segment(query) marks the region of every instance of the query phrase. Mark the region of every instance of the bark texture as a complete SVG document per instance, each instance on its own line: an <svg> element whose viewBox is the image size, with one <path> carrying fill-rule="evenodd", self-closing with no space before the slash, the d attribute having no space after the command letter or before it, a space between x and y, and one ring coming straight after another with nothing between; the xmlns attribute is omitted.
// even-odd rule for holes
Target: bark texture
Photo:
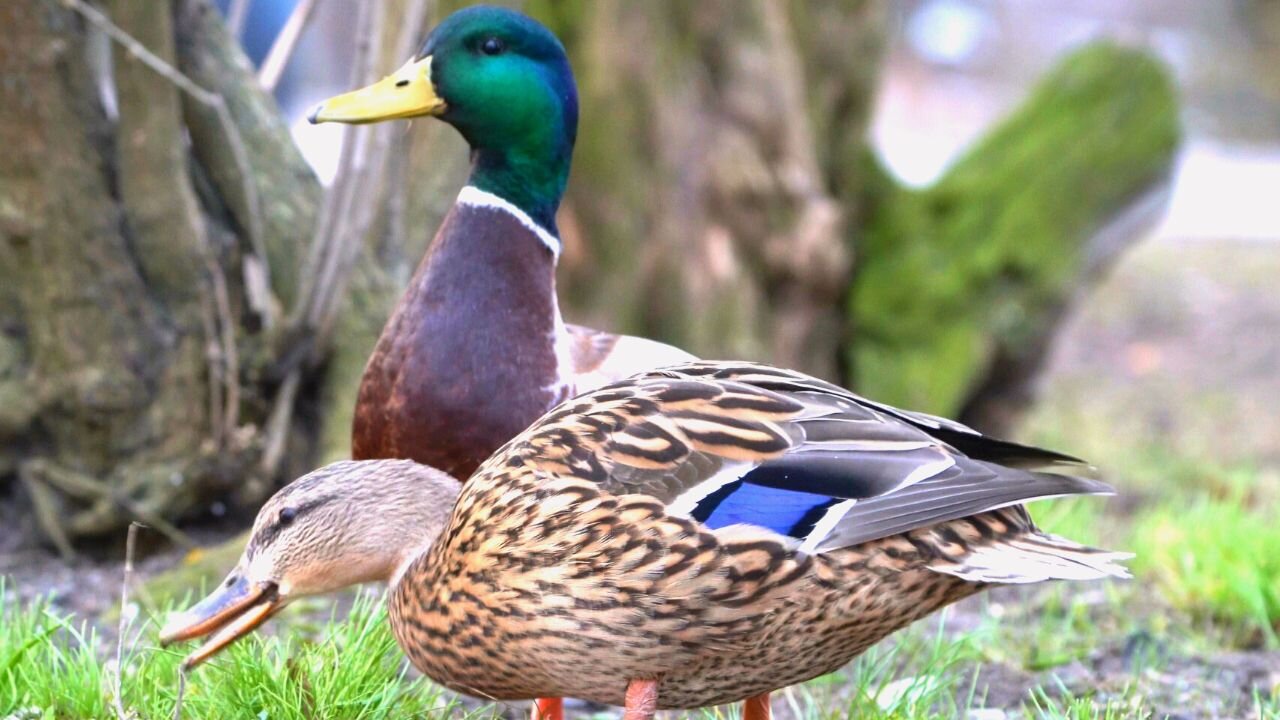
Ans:
<svg viewBox="0 0 1280 720"><path fill-rule="evenodd" d="M16 398L3 417L5 470L22 481L42 530L66 552L73 538L105 534L136 518L183 539L171 522L207 508L207 502L249 483L267 489L277 470L260 465L264 426L275 395L270 369L283 350L270 322L296 283L302 238L318 199L318 185L292 145L272 100L258 91L250 67L204 0L107 3L110 20L173 72L178 70L224 97L243 142L253 148L249 173L261 200L262 222L248 216L243 168L231 162L225 127L204 117L209 112L121 45L108 46L100 28L60 1L22 0L0 9L0 87L4 95L4 153L0 153L0 248L6 292L3 394ZM262 238L248 237L253 224L262 224ZM257 239L269 257L254 253Z"/></svg>

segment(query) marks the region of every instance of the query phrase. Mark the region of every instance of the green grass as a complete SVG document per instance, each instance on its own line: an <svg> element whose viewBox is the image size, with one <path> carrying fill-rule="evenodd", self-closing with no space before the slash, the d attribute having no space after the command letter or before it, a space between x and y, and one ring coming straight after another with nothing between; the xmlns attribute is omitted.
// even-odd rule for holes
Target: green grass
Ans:
<svg viewBox="0 0 1280 720"><path fill-rule="evenodd" d="M1121 548L1136 553L1131 565L1139 582L1154 587L1160 601L1197 619L1208 620L1233 639L1231 645L1250 646L1262 642L1270 646L1280 645L1280 551L1280 525L1263 510L1255 510L1239 495L1216 499L1184 491L1123 521L1094 511L1098 507L1089 498L1038 504L1032 510L1042 529L1092 544Z"/></svg>
<svg viewBox="0 0 1280 720"><path fill-rule="evenodd" d="M105 674L96 652L100 644L95 634L86 625L52 612L45 603L39 602L27 608L19 608L8 601L6 588L0 579L0 713L8 713L21 708L34 708L34 716L86 718L107 715L104 700Z"/></svg>
<svg viewBox="0 0 1280 720"><path fill-rule="evenodd" d="M1014 609L1003 608L1000 616L986 619L987 641L984 645L985 658L1030 671L1048 670L1085 658L1112 637L1121 634L1129 628L1105 627L1095 615L1095 608L1085 601L1082 587L1056 585L1052 587L1039 601ZM1116 607L1116 602L1105 604L1102 610L1109 613Z"/></svg>
<svg viewBox="0 0 1280 720"><path fill-rule="evenodd" d="M781 707L791 716L801 720L832 720L845 718L863 720L939 720L963 716L972 703L972 661L977 659L976 648L968 638L953 638L942 634L940 626L935 633L918 624L891 641L872 648L852 664L838 672L775 693L775 708ZM677 715L685 720L735 720L740 716L737 705L681 713Z"/></svg>
<svg viewBox="0 0 1280 720"><path fill-rule="evenodd" d="M1100 697L1074 694L1061 687L1059 695L1053 695L1041 688L1033 691L1030 701L1023 706L1024 714L1042 720L1145 720L1153 717L1153 712L1139 695L1127 690L1118 697Z"/></svg>
<svg viewBox="0 0 1280 720"><path fill-rule="evenodd" d="M304 620L288 619L287 637L251 636L188 676L182 716L189 718L252 717L289 720L305 718L373 718L499 717L502 709L490 706L468 713L450 695L425 680L406 678L401 654L389 631L381 597L361 594L345 620L332 619L306 632ZM980 663L992 661L994 646L1008 644L988 627L965 633L944 632L945 616L920 622L876 646L841 671L775 694L778 702L798 720L936 720L965 716L971 708L982 707ZM42 602L21 607L0 589L0 718L114 718L113 668L104 641ZM183 653L155 648L153 622L132 633L124 656L123 705L132 716L145 720L172 717L177 691L177 665ZM1112 718L1111 707L1133 707L1115 698L1074 697L1064 691L1040 691L1010 718ZM738 718L736 706L674 714L689 720L716 720ZM1043 627L1045 637L1061 632L1061 622L1078 622L1076 610L1049 611L1054 618Z"/></svg>
<svg viewBox="0 0 1280 720"><path fill-rule="evenodd" d="M980 658L977 637L968 634L948 635L943 632L945 613L942 619L927 620L902 632L892 640L873 647L841 671L817 679L782 694L790 710L798 718L855 718L871 720L893 720L901 718L929 720L962 716L972 703L972 664Z"/></svg>
<svg viewBox="0 0 1280 720"><path fill-rule="evenodd" d="M1166 427L1152 427L1150 401L1142 392L1130 397L1113 389L1102 395L1090 391L1085 377L1080 383L1064 381L1030 419L1028 441L1077 453L1095 463L1120 494L1114 499L1083 498L1032 504L1032 514L1043 529L1087 543L1135 552L1132 566L1140 586L1151 588L1144 604L1160 603L1204 626L1203 634L1219 634L1228 646L1280 645L1280 552L1280 523L1274 522L1274 509L1280 501L1280 471L1240 447L1227 454L1215 445L1221 434L1209 432L1199 423L1242 422L1225 409L1198 401Z"/></svg>
<svg viewBox="0 0 1280 720"><path fill-rule="evenodd" d="M1254 693L1253 710L1252 716L1258 720L1280 720L1280 687L1276 687L1270 696L1263 696L1259 693Z"/></svg>
<svg viewBox="0 0 1280 720"><path fill-rule="evenodd" d="M1092 585L1065 584L994 596L979 627L943 634L938 618L923 621L877 646L842 671L778 693L775 700L799 720L831 719L912 720L959 717L984 706L982 669L996 664L1030 673L1041 685L1020 707L1006 708L1006 717L1053 720L1157 717L1139 689L1071 691L1054 683L1057 671L1143 636L1154 638L1152 657L1137 656L1127 677L1146 692L1145 672L1161 673L1162 654L1213 654L1237 645L1275 644L1280 610L1280 526L1250 507L1255 501L1249 477L1239 476L1209 492L1194 487L1192 468L1169 472L1181 482L1132 517L1116 515L1106 499L1087 498L1034 504L1033 513L1044 529L1094 544L1135 551L1136 582ZM363 594L346 619L311 620L315 613L287 613L272 623L279 638L257 633L189 676L183 717L347 718L456 717L465 713L451 696L425 680L406 678L403 657L390 634L380 598ZM87 625L56 612L45 602L19 607L0 586L0 718L113 718L113 666L104 644ZM153 622L127 634L122 704L140 720L172 717L181 650L157 649ZM1280 698L1262 693L1239 711L1259 720L1280 720ZM737 718L737 708L720 708L668 716L702 720ZM489 719L503 709L489 706L471 714Z"/></svg>
<svg viewBox="0 0 1280 720"><path fill-rule="evenodd" d="M319 630L324 642L296 639L296 631L281 639L256 633L188 676L182 716L189 718L260 717L274 720L412 718L455 716L463 714L453 697L426 681L406 677L402 655L390 633L379 597L361 594L346 620L331 619ZM46 601L20 608L0 587L0 718L14 713L19 718L100 718L115 717L112 664L103 642L90 630L50 608ZM128 643L123 659L124 675L121 685L123 707L142 719L171 717L177 697L177 667L183 653L154 647L154 625L141 628L141 640Z"/></svg>
<svg viewBox="0 0 1280 720"><path fill-rule="evenodd" d="M1140 514L1134 526L1131 547L1138 554L1133 567L1144 577L1155 582L1163 598L1177 608L1240 628L1242 643L1250 644L1259 639L1275 647L1280 619L1280 526L1274 517L1245 509L1240 501L1202 499L1181 507L1167 506Z"/></svg>
<svg viewBox="0 0 1280 720"><path fill-rule="evenodd" d="M1039 527L1045 531L1063 536L1084 544L1101 547L1114 543L1115 538L1104 537L1103 524L1099 521L1106 507L1106 498L1084 497L1076 497L1049 501L1032 502L1028 507L1032 516Z"/></svg>
<svg viewBox="0 0 1280 720"><path fill-rule="evenodd" d="M984 706L982 668L996 664L1030 673L1042 684L1022 706L1006 710L1008 718L1062 719L1155 717L1139 690L1072 692L1054 683L1057 671L1122 646L1135 637L1154 637L1152 656L1135 658L1128 677L1145 690L1144 672L1161 673L1162 656L1214 655L1225 648L1276 643L1280 603L1280 526L1253 509L1247 495L1172 487L1165 497L1128 518L1111 513L1107 501L1091 498L1037 503L1032 510L1044 529L1088 542L1135 551L1135 583L1057 585L992 596L980 625L963 632L942 632L940 619L925 620L882 643L839 672L778 693L776 699L798 720L841 718L912 720L959 717ZM311 612L287 613L271 623L279 637L256 633L189 676L183 717L349 718L456 717L465 713L452 696L427 681L406 677L402 653L393 641L379 597L362 594L346 619L314 620L314 609L329 601L314 601ZM114 668L105 645L84 622L67 617L43 602L19 607L0 586L0 718L112 718ZM127 633L122 704L140 720L171 717L176 693L176 668L184 649L157 649L153 620ZM1239 711L1259 720L1280 720L1280 699L1262 692ZM736 708L719 708L670 716L702 720L738 717ZM489 719L503 709L489 706L471 714Z"/></svg>

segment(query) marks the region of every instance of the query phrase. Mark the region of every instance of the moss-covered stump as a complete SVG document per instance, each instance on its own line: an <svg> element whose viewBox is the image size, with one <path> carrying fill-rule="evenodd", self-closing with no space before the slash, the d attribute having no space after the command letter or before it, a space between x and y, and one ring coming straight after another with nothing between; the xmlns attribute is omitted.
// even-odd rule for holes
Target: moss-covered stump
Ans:
<svg viewBox="0 0 1280 720"><path fill-rule="evenodd" d="M1022 106L965 154L935 186L920 191L900 188L885 178L867 188L865 227L858 249L858 266L847 304L853 332L848 348L849 376L859 391L886 402L953 416L963 410L992 372L1010 372L1009 366L1038 355L1052 334L1058 314L1082 282L1092 234L1169 172L1181 134L1174 88L1167 70L1144 52L1098 42L1069 55L1041 81Z"/></svg>

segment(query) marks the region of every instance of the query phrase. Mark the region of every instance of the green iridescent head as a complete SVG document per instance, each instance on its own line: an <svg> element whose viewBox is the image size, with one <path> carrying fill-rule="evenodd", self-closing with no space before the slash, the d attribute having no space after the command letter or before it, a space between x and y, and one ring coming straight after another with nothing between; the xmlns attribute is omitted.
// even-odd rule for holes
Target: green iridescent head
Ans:
<svg viewBox="0 0 1280 720"><path fill-rule="evenodd" d="M566 185L577 126L578 105L575 83L563 46L548 29L525 15L502 7L476 6L451 14L430 33L418 54L396 72L376 84L327 100L312 111L311 122L363 123L428 115L436 116L456 127L473 149L473 167L470 184L510 201L554 233L554 216Z"/></svg>

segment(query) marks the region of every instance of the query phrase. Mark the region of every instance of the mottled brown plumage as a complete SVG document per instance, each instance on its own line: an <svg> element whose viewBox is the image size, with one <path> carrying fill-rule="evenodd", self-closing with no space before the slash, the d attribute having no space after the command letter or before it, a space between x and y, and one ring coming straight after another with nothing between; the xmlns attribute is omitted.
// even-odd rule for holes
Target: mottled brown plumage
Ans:
<svg viewBox="0 0 1280 720"><path fill-rule="evenodd" d="M302 572L283 560L334 521L387 537L392 630L415 666L437 681L468 694L499 699L568 696L615 704L653 696L645 681L656 681L656 708L700 707L753 697L837 669L888 633L991 584L1125 576L1116 555L1038 532L1019 502L1049 495L1107 493L1107 485L1068 474L1089 468L1066 456L984 437L956 423L879 405L810 377L757 364L694 363L645 374L565 402L499 450L465 484L446 522L438 509L440 476L413 464L345 463L340 472L321 469L305 488L268 504L238 573L267 586L271 598L333 589L319 581L305 587L289 579ZM362 506L357 494L337 513L314 509L287 528L269 530L285 505L316 507L336 483L376 482L403 496L394 514ZM185 637L180 628L209 624L198 616L177 622L169 637ZM406 526L398 518L422 516L421 527ZM339 552L332 562L350 564Z"/></svg>
<svg viewBox="0 0 1280 720"><path fill-rule="evenodd" d="M796 429L828 400L847 401L855 396L809 378L768 368L707 363L598 391L562 405L488 461L464 488L448 529L428 553L413 563L391 598L393 627L415 666L437 680L468 694L501 699L562 695L621 705L630 679L658 679L658 708L685 708L733 702L831 672L894 630L985 587L988 581L967 576L966 558L993 549L1025 563L1024 552L1083 558L1089 575L1122 574L1109 555L1039 534L1021 506L997 509L814 554L797 553L794 539L743 525L712 532L692 518L672 516L668 510L680 494L730 461L769 463L801 448ZM1060 491L1098 492L1102 485L1056 476ZM1065 462L1064 457L988 440L1003 451L1015 448L1046 463ZM859 429L845 439L869 436ZM770 383L789 392L764 390Z"/></svg>
<svg viewBox="0 0 1280 720"><path fill-rule="evenodd" d="M1011 511L998 511L968 520L815 556L797 557L781 543L761 538L722 539L689 520L664 517L658 504L638 499L601 501L599 489L565 485L539 498L552 507L564 501L591 506L591 512L560 511L557 518L530 502L522 529L506 536L485 530L493 525L472 527L409 568L413 581L398 584L391 603L394 633L415 666L437 681L468 694L499 700L567 695L621 706L629 680L659 679L658 708L692 708L742 700L836 670L878 640L945 605L979 591L985 585L929 570L946 530L962 540L953 549L982 540L981 532L992 531L991 542L1025 533L1029 527L1012 522ZM593 531L569 533L569 539L527 556L523 551L539 527L579 526L593 526ZM487 513L494 508L483 503L471 506L468 512Z"/></svg>

